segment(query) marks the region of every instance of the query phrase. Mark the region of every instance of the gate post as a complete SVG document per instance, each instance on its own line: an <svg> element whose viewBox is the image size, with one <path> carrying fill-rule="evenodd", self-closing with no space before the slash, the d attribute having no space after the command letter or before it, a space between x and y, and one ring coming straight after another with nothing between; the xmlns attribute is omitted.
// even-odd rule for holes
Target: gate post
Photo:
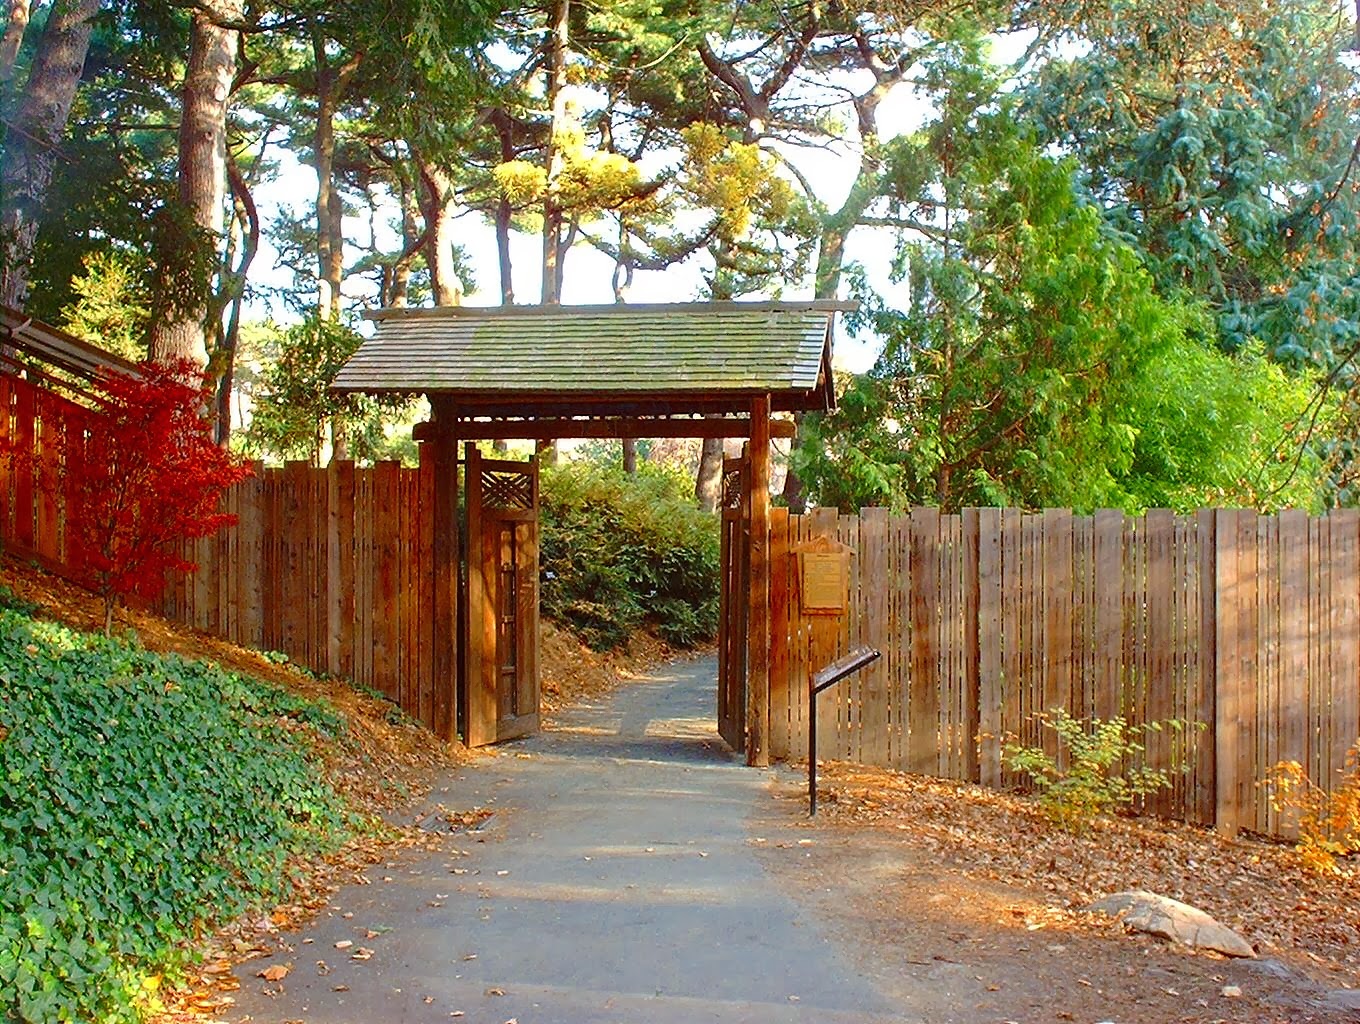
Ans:
<svg viewBox="0 0 1360 1024"><path fill-rule="evenodd" d="M434 729L441 738L451 740L456 737L457 619L459 553L458 508L458 458L456 434L454 430L455 410L449 399L432 397L432 428L424 444L430 446L434 467L433 597L432 661Z"/></svg>
<svg viewBox="0 0 1360 1024"><path fill-rule="evenodd" d="M766 394L753 399L751 411L750 467L750 598L748 668L747 763L754 766L767 766L770 761L769 737L770 727L770 610L769 605L770 559L770 427L771 396Z"/></svg>

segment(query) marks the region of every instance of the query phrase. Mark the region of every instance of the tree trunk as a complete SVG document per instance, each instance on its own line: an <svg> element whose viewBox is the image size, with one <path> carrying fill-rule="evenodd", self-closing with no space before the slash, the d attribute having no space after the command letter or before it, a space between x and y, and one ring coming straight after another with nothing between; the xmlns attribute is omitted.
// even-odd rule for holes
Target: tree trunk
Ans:
<svg viewBox="0 0 1360 1024"><path fill-rule="evenodd" d="M501 299L502 305L512 305L514 301L513 274L510 238L513 210L509 199L503 196L498 201L495 218L495 227L498 257ZM503 163L515 159L516 155L513 140L513 124L503 109L497 108L492 115L491 122L497 131L501 147L501 159Z"/></svg>
<svg viewBox="0 0 1360 1024"><path fill-rule="evenodd" d="M7 98L10 85L13 79L18 54L30 19L31 9L29 0L11 0L8 18L5 30L0 39L0 104Z"/></svg>
<svg viewBox="0 0 1360 1024"><path fill-rule="evenodd" d="M404 253L392 267L389 292L384 304L394 307L405 307L408 301L411 264L420 236L420 210L418 197L407 176L403 173L400 177L400 204L402 212L402 233Z"/></svg>
<svg viewBox="0 0 1360 1024"><path fill-rule="evenodd" d="M513 274L510 244L510 237L512 210L509 200L502 197L498 203L495 222L500 284L501 303L508 306L514 304Z"/></svg>
<svg viewBox="0 0 1360 1024"><path fill-rule="evenodd" d="M722 467L724 452L723 440L716 438L703 438L698 470L696 475L695 496L701 508L708 512L716 511L721 497Z"/></svg>
<svg viewBox="0 0 1360 1024"><path fill-rule="evenodd" d="M430 273L434 301L437 306L455 306L461 304L462 290L453 263L453 222L449 211L454 188L450 177L441 167L427 159L421 157L419 167L426 194L422 205L426 234L426 258Z"/></svg>
<svg viewBox="0 0 1360 1024"><path fill-rule="evenodd" d="M3 157L0 161L0 304L21 307L27 288L27 274L55 160L85 62L94 18L100 0L57 0L45 26L21 102L6 135ZM11 9L10 28L15 18Z"/></svg>
<svg viewBox="0 0 1360 1024"><path fill-rule="evenodd" d="M329 459L332 463L349 459L347 435L347 425L342 415L336 414L330 418L331 455Z"/></svg>
<svg viewBox="0 0 1360 1024"><path fill-rule="evenodd" d="M629 475L637 474L637 440L632 438L624 438L622 442L622 466L625 473Z"/></svg>
<svg viewBox="0 0 1360 1024"><path fill-rule="evenodd" d="M542 289L541 300L544 304L560 303L563 212L556 195L556 186L564 165L564 157L559 145L559 135L566 122L567 54L568 50L570 0L553 0L550 13L549 36L546 42L547 96L551 111L546 159L547 182L544 196Z"/></svg>
<svg viewBox="0 0 1360 1024"><path fill-rule="evenodd" d="M570 0L553 0L550 10L549 33L546 45L547 96L551 110L546 160L547 181L544 195L541 303L545 304L560 304L563 249L563 211L556 197L556 187L564 166L564 159L559 144L559 134L566 121L566 78L569 29ZM541 465L556 466L558 459L558 447L555 438L536 442L536 455Z"/></svg>
<svg viewBox="0 0 1360 1024"><path fill-rule="evenodd" d="M317 201L318 313L324 319L338 319L341 307L341 288L343 277L343 202L334 181L335 142L334 119L351 77L361 59L356 55L338 69L330 66L326 52L326 39L318 29L314 29L312 42L316 71L317 114L313 142L313 154L318 182Z"/></svg>
<svg viewBox="0 0 1360 1024"><path fill-rule="evenodd" d="M696 476L694 495L702 509L711 512L716 509L721 497L721 481L724 452L723 440L718 438L705 438L702 442ZM734 298L729 286L722 276L721 268L728 257L731 247L730 243L720 242L713 247L715 270L710 289L711 298L716 301L729 301Z"/></svg>
<svg viewBox="0 0 1360 1024"><path fill-rule="evenodd" d="M842 206L823 221L816 265L814 298L835 299L841 278L846 244L850 233L879 192L882 163L876 116L878 107L891 88L891 79L880 76L875 87L856 101L861 143L861 158L855 181ZM796 432L790 443L790 464L786 473L782 493L784 503L794 515L806 511L806 488L792 465L794 453L799 450L805 438L804 414L795 414Z"/></svg>
<svg viewBox="0 0 1360 1024"><path fill-rule="evenodd" d="M333 90L327 81L330 75L329 69L320 63L317 69L318 89L318 111L313 140L313 155L318 184L316 204L318 273L317 280L317 303L319 316L323 319L336 319L339 315L343 252L342 205L334 183L334 159L335 151ZM318 61L324 61L324 46L318 45Z"/></svg>
<svg viewBox="0 0 1360 1024"><path fill-rule="evenodd" d="M238 264L231 272L228 319L221 339L220 350L216 355L220 370L217 382L215 440L224 448L229 445L231 428L231 399L234 380L234 364L239 345L240 331L248 272L259 249L261 234L261 224L257 208L245 176L233 160L229 160L227 166L234 210L233 229L241 234L241 252Z"/></svg>
<svg viewBox="0 0 1360 1024"><path fill-rule="evenodd" d="M806 510L807 499L806 488L794 468L792 462L794 452L800 448L804 438L804 413L796 413L794 417L795 425L795 437L791 439L789 460L781 494L784 504L792 514L803 514Z"/></svg>
<svg viewBox="0 0 1360 1024"><path fill-rule="evenodd" d="M228 101L237 65L239 32L213 20L239 21L243 16L242 0L221 0L211 14L201 8L195 11L192 21L190 52L183 85L178 164L178 201L191 215L194 223L213 240L222 237L226 182L226 130ZM206 297L192 309L176 304L152 323L149 351L152 360L167 361L187 358L202 368L207 366L206 323L210 307Z"/></svg>

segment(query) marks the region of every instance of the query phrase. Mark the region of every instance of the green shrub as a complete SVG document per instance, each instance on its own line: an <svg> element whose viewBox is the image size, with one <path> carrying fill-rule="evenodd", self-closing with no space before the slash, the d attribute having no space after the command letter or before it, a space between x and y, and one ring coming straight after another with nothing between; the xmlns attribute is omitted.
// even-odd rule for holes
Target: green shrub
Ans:
<svg viewBox="0 0 1360 1024"><path fill-rule="evenodd" d="M205 663L154 654L127 640L94 636L0 610L0 1010L19 1021L134 1020L153 994L159 971L175 969L180 943L207 919L226 918L287 890L287 855L333 847L356 824L323 776L315 741L341 742L343 720L332 708Z"/></svg>
<svg viewBox="0 0 1360 1024"><path fill-rule="evenodd" d="M1042 747L1024 747L1012 735L1002 747L1002 762L1008 769L1027 775L1039 792L1041 806L1051 821L1068 831L1081 832L1095 816L1129 806L1138 796L1151 794L1170 785L1169 771L1132 765L1145 748L1136 738L1149 731L1184 730L1186 724L1178 719L1132 726L1123 718L1076 720L1062 707L1039 716L1045 727L1053 730L1057 737L1057 758L1049 756Z"/></svg>
<svg viewBox="0 0 1360 1024"><path fill-rule="evenodd" d="M543 613L568 626L595 650L619 646L642 622L651 622L668 642L690 647L716 635L719 579L719 539L716 519L697 508L678 478L646 466L636 475L578 463L544 470L541 491L541 605Z"/></svg>

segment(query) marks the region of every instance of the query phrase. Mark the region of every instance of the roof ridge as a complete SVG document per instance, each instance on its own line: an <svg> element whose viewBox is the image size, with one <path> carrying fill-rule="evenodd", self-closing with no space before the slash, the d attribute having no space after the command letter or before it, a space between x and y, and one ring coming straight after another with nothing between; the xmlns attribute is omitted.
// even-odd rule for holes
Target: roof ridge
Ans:
<svg viewBox="0 0 1360 1024"><path fill-rule="evenodd" d="M631 304L627 303L565 304L526 304L487 306L390 307L365 312L364 318L376 321L395 319L498 319L530 316L633 315L655 315L659 313L724 314L747 312L797 313L804 312L831 313L857 311L860 305L852 301L832 299L814 299L797 301L769 300L742 300Z"/></svg>

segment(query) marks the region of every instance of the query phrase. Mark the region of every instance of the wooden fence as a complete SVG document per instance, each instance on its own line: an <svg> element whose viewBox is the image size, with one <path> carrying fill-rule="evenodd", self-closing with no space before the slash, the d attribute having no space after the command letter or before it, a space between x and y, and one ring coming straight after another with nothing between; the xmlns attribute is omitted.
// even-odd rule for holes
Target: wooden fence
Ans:
<svg viewBox="0 0 1360 1024"><path fill-rule="evenodd" d="M1318 783L1329 784L1360 731L1360 510L1337 511L1325 518L1211 509L1183 518L1158 510L1141 517L982 509L947 516L925 508L900 517L872 508L853 518L822 509L803 517L772 510L771 562L770 737L774 757L804 756L808 673L860 642L880 647L884 659L823 696L819 754L998 786L1018 782L1000 763L1002 736L1051 745L1034 714L1061 705L1078 717L1124 715L1137 724L1176 718L1205 728L1152 733L1146 755L1151 767L1185 764L1172 789L1149 800L1147 810L1202 823L1288 835L1257 783L1277 760L1298 760ZM364 470L342 462L320 471L300 462L258 473L226 496L240 525L190 546L200 572L174 581L161 603L167 616L254 648L283 651L301 665L351 678L385 693L416 718L447 734L452 724L453 630L435 628L434 562L436 538L434 466L426 459L417 470L386 463ZM33 457L0 461L0 535L8 549L67 573L81 557L65 524L77 497L68 472L98 414L26 381L0 374L0 444ZM849 607L844 617L801 614L793 553L820 536L850 548Z"/></svg>
<svg viewBox="0 0 1360 1024"><path fill-rule="evenodd" d="M433 586L434 518L433 465L426 459L417 470L386 462L367 469L342 461L322 470L297 462L280 469L255 468L255 475L227 492L223 509L239 517L238 526L186 545L185 557L200 568L190 576L174 574L157 610L174 620L263 651L281 651L303 667L347 677L384 693L415 718L448 735L452 724L452 679L436 687ZM81 552L68 525L78 495L69 469L82 454L87 431L98 428L100 414L22 379L0 373L0 444L29 457L0 460L0 533L6 549L61 574L76 575ZM451 651L455 638L445 635L439 641Z"/></svg>
<svg viewBox="0 0 1360 1024"><path fill-rule="evenodd" d="M858 643L877 646L885 655L876 665L820 697L819 754L996 786L1019 782L1000 763L1001 739L1009 733L1053 751L1053 737L1033 716L1060 705L1079 717L1124 715L1136 724L1177 718L1204 728L1151 732L1145 762L1152 767L1185 766L1170 790L1148 800L1147 810L1185 820L1275 834L1290 833L1257 784L1277 760L1298 760L1318 783L1329 784L1360 731L1360 512L1346 509L1318 519L1295 511L1269 517L1236 510L1206 510L1189 517L1158 510L1136 518L1112 510L1085 517L1054 509L1038 514L974 508L955 516L919 508L900 518L874 508L852 517L821 509L800 517L776 509L773 524L772 748L776 756L802 756L806 750L807 674ZM842 618L800 613L794 552L820 536L850 548L849 609Z"/></svg>
<svg viewBox="0 0 1360 1024"><path fill-rule="evenodd" d="M256 468L255 476L227 492L223 509L239 518L238 525L188 545L185 556L200 567L195 574L174 576L159 609L168 617L255 649L284 652L299 665L348 678L380 691L420 721L448 735L453 680L435 686L433 465L427 460L416 470L387 461L370 468L356 468L352 462L337 462L322 470L299 461L278 469ZM453 636L438 639L451 646Z"/></svg>
<svg viewBox="0 0 1360 1024"><path fill-rule="evenodd" d="M0 458L0 533L5 549L56 571L68 571L77 564L81 553L67 524L68 512L77 500L73 473L67 472L82 455L88 430L97 422L98 414L58 394L7 374L0 374L0 452L14 454L15 458Z"/></svg>

